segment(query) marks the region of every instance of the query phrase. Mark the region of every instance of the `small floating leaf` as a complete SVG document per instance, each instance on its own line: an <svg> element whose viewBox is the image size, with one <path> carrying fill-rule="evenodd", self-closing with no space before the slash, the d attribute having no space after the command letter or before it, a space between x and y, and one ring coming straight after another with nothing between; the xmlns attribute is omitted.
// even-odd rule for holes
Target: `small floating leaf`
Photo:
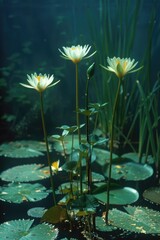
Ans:
<svg viewBox="0 0 160 240"><path fill-rule="evenodd" d="M43 216L47 209L46 209L42 207L35 207L37 208L32 208L27 211L28 216L30 216L36 218L41 218Z"/></svg>
<svg viewBox="0 0 160 240"><path fill-rule="evenodd" d="M56 205L56 206L49 208L44 214L41 219L41 222L46 222L54 224L61 222L68 219L68 216L66 208L62 208L61 206Z"/></svg>
<svg viewBox="0 0 160 240"><path fill-rule="evenodd" d="M39 164L27 164L29 165L24 165L16 166L7 170L3 171L0 175L0 178L5 181L22 182L27 182L40 180L45 179L49 177L49 168L47 167L42 167L45 165Z"/></svg>
<svg viewBox="0 0 160 240"><path fill-rule="evenodd" d="M43 185L36 183L37 184L19 183L11 183L6 186L0 187L0 200L1 200L14 203L21 203L25 201L34 202L38 201L47 197L49 193L45 191L47 190L46 189Z"/></svg>
<svg viewBox="0 0 160 240"><path fill-rule="evenodd" d="M143 194L143 196L145 199L157 204L160 204L160 187L152 187L150 188L145 190Z"/></svg>
<svg viewBox="0 0 160 240"><path fill-rule="evenodd" d="M58 229L55 229L54 227L43 223L31 228L31 224L32 225L34 220L28 220L30 219L24 220L14 220L6 222L0 225L0 239L7 240L50 240L55 240L58 234Z"/></svg>

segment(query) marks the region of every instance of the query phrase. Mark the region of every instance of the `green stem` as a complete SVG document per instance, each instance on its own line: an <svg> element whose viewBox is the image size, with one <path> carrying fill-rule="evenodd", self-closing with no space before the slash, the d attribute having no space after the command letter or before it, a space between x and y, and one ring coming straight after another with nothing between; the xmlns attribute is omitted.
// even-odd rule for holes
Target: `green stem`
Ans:
<svg viewBox="0 0 160 240"><path fill-rule="evenodd" d="M110 154L109 171L108 179L107 190L107 195L106 212L106 224L108 224L108 216L110 201L109 195L110 191L111 175L112 166L112 162L113 156L112 158L113 150L114 134L114 126L115 118L118 102L119 95L120 91L120 87L122 82L122 78L119 78L118 86L116 94L116 97L114 103L112 116L111 127L111 134L110 138L111 136L110 149Z"/></svg>
<svg viewBox="0 0 160 240"><path fill-rule="evenodd" d="M43 99L42 92L40 92L40 102L41 114L42 124L44 135L45 145L46 143L47 157L48 162L50 177L51 186L52 190L53 198L54 205L56 205L56 201L55 194L54 184L52 174L51 163L49 151L49 146L48 142L46 129L45 124L44 114Z"/></svg>
<svg viewBox="0 0 160 240"><path fill-rule="evenodd" d="M80 127L79 112L79 90L78 75L78 63L76 63L76 120L77 124L78 132L79 143L81 143L81 140Z"/></svg>
<svg viewBox="0 0 160 240"><path fill-rule="evenodd" d="M78 131L78 134L79 144L81 143L81 139L80 128L79 111L79 90L78 75L78 63L76 63L76 119ZM80 167L80 194L82 195L83 190L82 187L82 161L81 152L80 154L80 159L79 157Z"/></svg>
<svg viewBox="0 0 160 240"><path fill-rule="evenodd" d="M86 132L87 142L89 145L89 151L88 155L86 159L86 169L87 173L88 189L88 193L92 192L91 191L92 181L92 175L91 162L91 158L92 154L90 142L89 137L89 116L87 113L86 118ZM85 99L85 110L88 111L89 107L88 108L89 103L89 99L88 101L89 95L89 82L90 78L88 76L87 78L86 84Z"/></svg>

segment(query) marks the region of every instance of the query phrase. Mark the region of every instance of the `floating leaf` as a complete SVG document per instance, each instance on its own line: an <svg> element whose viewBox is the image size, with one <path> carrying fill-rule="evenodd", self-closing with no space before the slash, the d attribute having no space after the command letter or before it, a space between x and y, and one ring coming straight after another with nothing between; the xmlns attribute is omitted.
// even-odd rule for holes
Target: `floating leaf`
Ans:
<svg viewBox="0 0 160 240"><path fill-rule="evenodd" d="M98 216L95 220L96 220L96 229L99 231L106 232L110 232L117 229L115 226L109 225L106 224L103 218Z"/></svg>
<svg viewBox="0 0 160 240"><path fill-rule="evenodd" d="M125 207L125 210L129 213L126 213L117 209L110 210L109 213L109 220L112 224L113 225L119 228L121 228L125 230L134 232L138 233L151 234L160 234L160 212L150 209L141 207L137 207L127 206L129 207Z"/></svg>
<svg viewBox="0 0 160 240"><path fill-rule="evenodd" d="M61 206L56 205L56 206L49 208L44 214L41 219L42 222L46 222L54 224L61 222L65 220L68 220L68 216L66 208L62 208Z"/></svg>
<svg viewBox="0 0 160 240"><path fill-rule="evenodd" d="M96 156L96 162L101 166L103 166L107 163L109 163L110 156L110 152L99 148L94 148L94 152ZM118 155L114 154L112 154L112 156L113 160L118 158Z"/></svg>
<svg viewBox="0 0 160 240"><path fill-rule="evenodd" d="M128 163L113 164L112 167L112 171L111 175L113 179L117 180L122 179L135 181L144 180L148 178L153 175L153 171L152 167L146 164L144 165L132 162L126 162ZM107 167L107 169L104 173L104 174L107 178L109 174L109 169Z"/></svg>
<svg viewBox="0 0 160 240"><path fill-rule="evenodd" d="M58 189L57 193L60 194L64 194L69 193L71 192L71 188L72 186L72 191L75 192L76 192L80 191L80 187L78 183L79 182L74 181L74 182L71 183L71 182L62 183L58 188ZM83 183L82 186L84 193L87 189L87 188L86 184Z"/></svg>
<svg viewBox="0 0 160 240"><path fill-rule="evenodd" d="M127 187L121 188L123 187L116 189L110 190L110 204L121 205L131 204L132 203L137 201L139 197L139 195L137 191L135 189ZM105 204L107 201L107 188L106 191L98 194L94 194L95 198L96 198L103 204ZM97 184L95 185L99 185L99 186L101 185Z"/></svg>
<svg viewBox="0 0 160 240"><path fill-rule="evenodd" d="M76 199L71 202L71 209L75 208L80 210L81 209L86 210L90 209L91 211L91 208L93 212L97 206L98 207L99 204L98 203L94 196L88 194L84 194L80 196Z"/></svg>
<svg viewBox="0 0 160 240"><path fill-rule="evenodd" d="M135 162L139 163L139 157L138 153L134 152L129 152L131 153L126 153L121 156L123 158L130 159L128 160L133 160ZM151 155L147 156L145 154L142 156L141 163L143 164L147 163L149 164L153 164L154 162L154 160L152 156Z"/></svg>
<svg viewBox="0 0 160 240"><path fill-rule="evenodd" d="M14 203L21 203L25 201L34 202L41 200L47 197L49 193L45 191L47 190L46 189L43 185L36 183L37 184L19 183L11 183L6 186L0 187L0 200L1 200Z"/></svg>
<svg viewBox="0 0 160 240"><path fill-rule="evenodd" d="M79 140L78 135L69 135L65 136L63 143L65 145L63 146L61 141L56 141L54 145L54 149L58 152L63 153L64 150L63 147L65 148L65 152L66 154L70 154L73 150L74 149L79 149ZM83 134L81 137L82 142L85 138L85 137Z"/></svg>
<svg viewBox="0 0 160 240"><path fill-rule="evenodd" d="M104 181L105 180L104 176L98 173L92 172L92 181L95 182ZM86 181L87 177L86 174L86 170L84 173L83 171L83 176L82 180L83 182Z"/></svg>
<svg viewBox="0 0 160 240"><path fill-rule="evenodd" d="M160 187L152 187L150 188L145 190L143 194L143 196L145 199L157 204L160 204Z"/></svg>
<svg viewBox="0 0 160 240"><path fill-rule="evenodd" d="M31 224L32 225L34 220L26 220L22 219L24 220L14 220L6 222L0 225L0 239L7 240L49 240L55 240L58 234L58 230L54 228L55 227L43 223L31 228Z"/></svg>
<svg viewBox="0 0 160 240"><path fill-rule="evenodd" d="M22 182L27 182L40 180L45 179L49 177L49 168L47 167L42 167L45 165L39 164L27 164L29 165L24 165L16 166L7 170L3 171L0 175L0 178L5 181Z"/></svg>
<svg viewBox="0 0 160 240"><path fill-rule="evenodd" d="M0 144L0 156L2 156L14 158L26 158L33 157L41 156L45 155L41 152L44 151L46 151L45 144L44 142L35 141L31 141L23 140L21 141L16 141L2 144L1 146Z"/></svg>
<svg viewBox="0 0 160 240"><path fill-rule="evenodd" d="M35 207L37 208L32 208L27 211L28 216L30 216L36 218L41 218L44 214L46 211L46 209L42 207Z"/></svg>

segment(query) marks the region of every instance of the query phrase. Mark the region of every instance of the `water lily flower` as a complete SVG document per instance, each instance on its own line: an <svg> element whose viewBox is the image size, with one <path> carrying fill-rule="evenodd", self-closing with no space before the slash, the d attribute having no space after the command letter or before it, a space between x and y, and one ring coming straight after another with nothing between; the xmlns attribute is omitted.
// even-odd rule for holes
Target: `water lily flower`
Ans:
<svg viewBox="0 0 160 240"><path fill-rule="evenodd" d="M45 74L43 75L41 74L37 75L37 73L33 73L35 74L27 75L28 79L27 80L29 84L29 85L21 83L20 84L25 87L34 89L38 91L38 92L42 92L47 88L49 88L55 85L59 82L59 80L55 82L52 84L51 85L52 81L53 83L54 77L53 75L50 76Z"/></svg>
<svg viewBox="0 0 160 240"><path fill-rule="evenodd" d="M96 53L96 51L90 55L88 56L86 56L90 50L91 48L91 46L87 45L82 46L78 45L77 46L67 47L63 47L63 51L62 52L59 48L58 50L61 52L63 58L68 59L66 60L70 60L74 63L77 63L81 61L82 59L86 59L91 57L92 56Z"/></svg>
<svg viewBox="0 0 160 240"><path fill-rule="evenodd" d="M58 160L54 162L53 162L51 166L52 171L55 173L59 172L57 171L62 171L62 168L60 167L59 166L60 161Z"/></svg>
<svg viewBox="0 0 160 240"><path fill-rule="evenodd" d="M135 62L135 59L131 60L130 58L118 58L120 57L116 58L117 57L109 58L108 56L107 61L109 65L108 67L105 67L101 65L103 68L109 71L113 72L118 76L116 77L120 78L124 77L126 74L130 73L135 72L141 69L143 67L137 68L139 69L132 70L138 63L139 62Z"/></svg>

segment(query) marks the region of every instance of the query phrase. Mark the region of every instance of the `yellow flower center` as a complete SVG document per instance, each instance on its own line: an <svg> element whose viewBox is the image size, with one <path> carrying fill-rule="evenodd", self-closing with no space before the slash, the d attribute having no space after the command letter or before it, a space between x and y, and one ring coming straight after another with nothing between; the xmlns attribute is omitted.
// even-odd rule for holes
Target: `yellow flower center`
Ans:
<svg viewBox="0 0 160 240"><path fill-rule="evenodd" d="M40 83L41 76L36 76L37 79Z"/></svg>

